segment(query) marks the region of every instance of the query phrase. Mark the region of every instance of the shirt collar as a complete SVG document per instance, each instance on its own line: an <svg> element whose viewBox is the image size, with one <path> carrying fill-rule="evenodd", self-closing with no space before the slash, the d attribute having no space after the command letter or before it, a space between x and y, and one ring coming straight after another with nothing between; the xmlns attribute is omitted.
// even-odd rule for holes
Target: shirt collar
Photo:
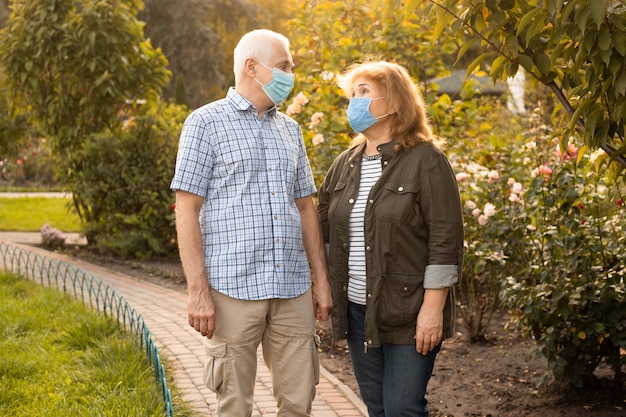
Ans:
<svg viewBox="0 0 626 417"><path fill-rule="evenodd" d="M236 91L234 87L229 87L227 94L227 98L233 105L237 110L244 111L252 111L257 112L256 107L247 99ZM276 110L276 106L274 106L268 110L267 109L267 114L273 114Z"/></svg>

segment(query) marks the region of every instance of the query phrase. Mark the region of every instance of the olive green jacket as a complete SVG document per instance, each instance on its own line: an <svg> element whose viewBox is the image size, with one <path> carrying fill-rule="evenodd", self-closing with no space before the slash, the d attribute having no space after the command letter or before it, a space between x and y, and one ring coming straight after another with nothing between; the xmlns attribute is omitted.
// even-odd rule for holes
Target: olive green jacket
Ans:
<svg viewBox="0 0 626 417"><path fill-rule="evenodd" d="M382 174L370 192L364 222L366 265L366 312L365 327L366 341L370 347L378 347L382 343L409 344L414 343L417 315L424 299L424 288L436 288L452 287L460 281L464 242L462 209L455 175L444 153L431 144L421 143L409 150L393 151L394 142L379 147L382 157ZM345 339L348 331L347 304L349 241L349 218L359 190L361 162L365 147L364 143L345 151L333 162L318 192L318 212L328 250L329 275L333 294L332 326L335 339ZM452 336L454 321L454 292L451 288L444 311L444 338Z"/></svg>

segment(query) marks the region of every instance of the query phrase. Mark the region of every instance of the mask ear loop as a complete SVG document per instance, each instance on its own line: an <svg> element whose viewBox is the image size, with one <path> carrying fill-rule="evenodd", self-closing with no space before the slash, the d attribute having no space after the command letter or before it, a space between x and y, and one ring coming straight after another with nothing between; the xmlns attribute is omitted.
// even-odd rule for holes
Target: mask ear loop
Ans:
<svg viewBox="0 0 626 417"><path fill-rule="evenodd" d="M379 120L383 118L391 115L393 113L388 113L377 117L372 115L376 120ZM380 99L384 99L384 97L375 97L377 98L372 98L371 101L379 100ZM368 105L368 110L370 113L371 114L371 111ZM371 105L371 102L370 103Z"/></svg>
<svg viewBox="0 0 626 417"><path fill-rule="evenodd" d="M257 83L263 87L265 85L259 81L256 77L256 69L254 69L255 71L255 75L254 79ZM260 64L268 69L272 70L271 68L259 61L255 59L253 60L259 64Z"/></svg>

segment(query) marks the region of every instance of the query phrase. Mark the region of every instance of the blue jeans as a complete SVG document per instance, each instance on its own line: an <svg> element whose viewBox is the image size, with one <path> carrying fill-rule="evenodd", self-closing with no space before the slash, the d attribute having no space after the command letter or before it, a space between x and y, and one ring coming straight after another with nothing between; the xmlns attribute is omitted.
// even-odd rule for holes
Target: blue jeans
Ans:
<svg viewBox="0 0 626 417"><path fill-rule="evenodd" d="M432 373L436 356L440 349L440 345L426 355L418 353L414 344L405 345L393 344L383 344L378 348L364 348L365 336L365 306L360 305L350 302L348 308L349 329L348 336L348 345L356 377L363 400L367 407L370 417L428 417L427 402L425 396L428 382Z"/></svg>

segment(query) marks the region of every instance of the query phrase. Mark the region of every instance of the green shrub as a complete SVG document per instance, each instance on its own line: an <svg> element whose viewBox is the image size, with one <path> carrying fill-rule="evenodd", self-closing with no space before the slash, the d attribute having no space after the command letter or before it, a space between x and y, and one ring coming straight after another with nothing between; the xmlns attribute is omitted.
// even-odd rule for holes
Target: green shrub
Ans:
<svg viewBox="0 0 626 417"><path fill-rule="evenodd" d="M478 143L469 138L452 146L452 157L465 209L466 254L463 275L460 310L471 339L478 340L484 335L491 313L499 302L511 309L513 320L522 334L536 341L535 353L547 357L549 369L542 382L560 381L572 387L586 388L595 382L594 372L603 361L611 367L618 385L624 382L622 367L626 362L626 297L625 292L626 224L623 200L618 186L606 182L598 173L597 166L609 159L600 151L590 155L570 144L564 149L554 138L539 112L526 117L524 133L506 139L495 137Z"/></svg>
<svg viewBox="0 0 626 417"><path fill-rule="evenodd" d="M527 193L526 208L532 215L526 251L533 260L527 264L518 264L519 273L509 278L503 292L503 298L507 306L512 307L518 325L525 335L533 337L537 342L536 351L547 358L551 375L546 375L544 381L558 380L577 388L590 388L595 382L594 370L604 361L614 370L614 382L619 386L624 383L624 374L621 368L626 362L626 355L621 354L620 349L626 349L626 268L622 262L626 257L626 225L621 197L610 193L610 189L597 175L586 155L579 162L573 161L551 164L551 173L536 177Z"/></svg>
<svg viewBox="0 0 626 417"><path fill-rule="evenodd" d="M84 232L90 244L124 257L145 258L158 257L176 254L176 246L173 209L174 197L169 188L174 169L179 135L186 113L183 107L161 104L160 106L126 114L124 123L119 130L109 130L90 136L76 158L79 166L71 187L77 209L85 224Z"/></svg>

